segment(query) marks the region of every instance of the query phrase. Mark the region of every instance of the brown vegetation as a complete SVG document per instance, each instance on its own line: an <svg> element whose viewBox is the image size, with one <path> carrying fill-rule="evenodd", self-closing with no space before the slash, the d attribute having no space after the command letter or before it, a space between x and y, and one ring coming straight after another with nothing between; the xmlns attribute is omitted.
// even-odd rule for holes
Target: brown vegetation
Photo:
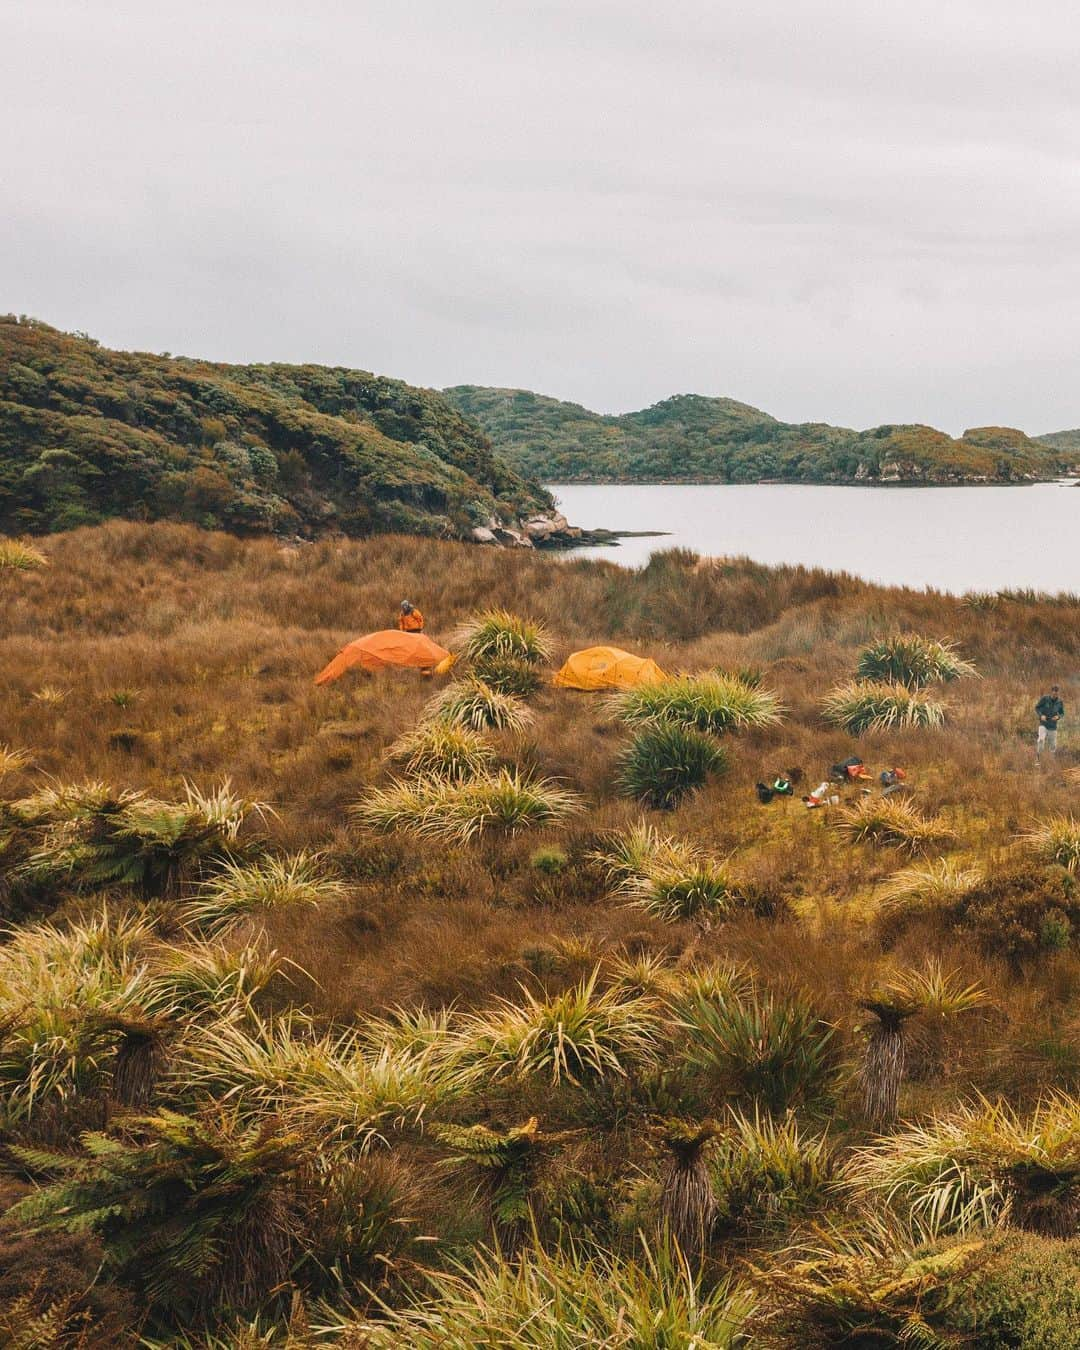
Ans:
<svg viewBox="0 0 1080 1350"><path fill-rule="evenodd" d="M322 542L293 549L173 525L112 524L52 538L48 568L0 572L0 722L6 754L0 762L0 904L9 923L66 925L109 909L143 913L147 977L123 967L95 1035L153 1036L154 1071L126 1094L144 1111L187 1104L196 1072L217 1092L247 1054L238 1108L265 1102L290 1150L310 1126L347 1153L330 1191L300 1163L272 1194L313 1249L342 1250L312 1214L369 1215L366 1238L349 1229L355 1285L403 1279L409 1262L484 1241L489 1218L474 1221L426 1119L494 1132L467 1137L503 1150L513 1126L534 1116L558 1157L533 1170L510 1211L517 1244L529 1213L554 1243L565 1226L623 1258L659 1220L642 1210L672 1166L645 1124L704 1141L728 1112L795 1108L839 1150L870 1139L856 1067L867 1062L862 998L932 964L987 992L986 1005L924 1033L913 1018L907 1077L894 1083L901 1118L936 1118L975 1093L1006 1099L1021 1116L1047 1095L1080 1088L1075 999L1080 983L1080 882L1031 848L1036 822L1076 815L1068 723L1057 762L1035 764L1033 706L1049 673L1075 668L1080 642L1077 602L1016 596L979 608L940 594L881 590L844 576L665 553L640 572L410 538ZM438 640L492 605L544 624L557 666L574 648L612 639L675 672L758 670L785 710L782 722L723 734L730 770L649 821L700 857L723 859L747 904L652 906L631 903L597 860L643 816L641 803L618 795L618 762L630 735L599 699L543 685L528 701L534 719L519 730L485 730L485 774L507 770L579 795L585 811L518 833L483 831L470 842L366 830L350 808L402 772L400 738L419 725L434 689L414 671L355 676L318 690L311 678L347 639L386 625L404 594L420 603ZM26 868L38 839L9 806L49 785L100 782L182 804L189 784L208 794L229 778L238 798L274 808L245 818L233 869L265 855L310 861L313 876L275 875L226 875L214 890L199 858L174 894L56 881ZM953 688L947 726L847 735L821 719L821 701L875 635L899 631L949 638L984 677ZM915 862L903 848L863 846L794 796L760 805L753 785L798 765L812 786L852 752L875 768L905 766L916 820L936 825ZM106 1106L54 1119L25 1113L9 1137L72 1146L79 1127L100 1130L126 1096L112 1041L94 1067ZM287 1065L235 1033L293 1008ZM210 973L196 989L195 960L217 965L222 1034L202 1027ZM734 1201L703 1196L680 1243L699 1256L698 1227ZM393 1169L375 1173L365 1154L381 1138L394 1140ZM261 970L254 984L219 969L226 949ZM958 859L965 885L932 887L938 859ZM811 1056L828 1039L827 1086L810 1092ZM861 784L838 787L851 822L866 814ZM739 1059L764 1026L775 1061ZM294 1272L305 1293L324 1294L331 1279ZM386 1058L359 1066L357 1035ZM705 1271L728 1260L714 1239ZM772 1031L787 1008L804 1020ZM311 1050L302 1064L292 1032Z"/></svg>

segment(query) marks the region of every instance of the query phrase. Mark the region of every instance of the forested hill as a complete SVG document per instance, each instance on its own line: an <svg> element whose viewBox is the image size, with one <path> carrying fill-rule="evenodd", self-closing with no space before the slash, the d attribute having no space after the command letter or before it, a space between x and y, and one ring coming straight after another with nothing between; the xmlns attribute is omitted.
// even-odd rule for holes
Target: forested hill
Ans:
<svg viewBox="0 0 1080 1350"><path fill-rule="evenodd" d="M924 425L887 425L862 432L820 423L788 424L735 400L689 395L672 397L640 412L604 416L573 404L522 390L459 386L443 391L461 411L476 419L492 439L495 449L514 469L548 482L627 481L748 482L771 480L806 482L1007 482L1050 477L1080 461L1080 448L1054 444L1054 436L1039 442L1012 428L984 427L967 431L958 439Z"/></svg>
<svg viewBox="0 0 1080 1350"><path fill-rule="evenodd" d="M183 358L108 350L86 336L62 333L41 322L0 316L0 531L54 531L118 516L135 519L179 519L245 533L316 534L335 531L357 536L386 529L447 537L552 508L546 492L526 484L495 455L485 434L438 393L356 370L280 364L233 366Z"/></svg>

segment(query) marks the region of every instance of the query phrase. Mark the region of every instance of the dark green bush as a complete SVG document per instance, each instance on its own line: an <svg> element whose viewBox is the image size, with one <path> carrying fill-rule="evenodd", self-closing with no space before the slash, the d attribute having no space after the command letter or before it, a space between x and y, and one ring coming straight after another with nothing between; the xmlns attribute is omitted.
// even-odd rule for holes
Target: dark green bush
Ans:
<svg viewBox="0 0 1080 1350"><path fill-rule="evenodd" d="M722 774L728 769L728 758L723 748L704 734L673 723L644 724L634 735L619 757L617 783L620 794L635 798L656 809L674 809L685 796L703 786L709 776Z"/></svg>

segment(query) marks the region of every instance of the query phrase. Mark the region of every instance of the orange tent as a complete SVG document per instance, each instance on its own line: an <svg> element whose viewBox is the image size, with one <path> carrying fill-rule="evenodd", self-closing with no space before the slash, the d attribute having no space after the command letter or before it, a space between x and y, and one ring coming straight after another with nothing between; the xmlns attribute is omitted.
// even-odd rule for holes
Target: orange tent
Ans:
<svg viewBox="0 0 1080 1350"><path fill-rule="evenodd" d="M589 691L607 688L623 688L660 682L668 678L652 659L642 658L613 647L599 646L573 653L552 679L555 686Z"/></svg>
<svg viewBox="0 0 1080 1350"><path fill-rule="evenodd" d="M373 671L389 666L417 668L442 673L454 663L451 654L422 633L401 632L396 630L384 630L369 634L350 643L315 677L315 685L322 685L337 679L348 670L357 665L366 670Z"/></svg>

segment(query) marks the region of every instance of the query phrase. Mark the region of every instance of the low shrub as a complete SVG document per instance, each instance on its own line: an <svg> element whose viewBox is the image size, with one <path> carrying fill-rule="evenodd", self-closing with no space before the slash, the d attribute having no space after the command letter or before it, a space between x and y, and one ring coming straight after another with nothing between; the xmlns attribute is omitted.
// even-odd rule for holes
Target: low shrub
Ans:
<svg viewBox="0 0 1080 1350"><path fill-rule="evenodd" d="M673 810L688 795L703 786L710 776L725 773L728 767L728 758L723 748L705 735L682 725L661 722L644 725L636 731L617 759L617 788L622 795L634 798L655 809Z"/></svg>
<svg viewBox="0 0 1080 1350"><path fill-rule="evenodd" d="M836 1085L837 1067L835 1032L804 1000L751 995L717 1002L703 996L696 999L688 1006L683 1024L688 1035L687 1060L723 1092L775 1115L797 1106L817 1107L829 1099Z"/></svg>
<svg viewBox="0 0 1080 1350"><path fill-rule="evenodd" d="M721 1229L746 1236L784 1227L823 1208L835 1199L835 1163L826 1135L807 1135L792 1116L779 1122L755 1112L751 1117L733 1110L729 1121L718 1133L708 1162L718 1205L716 1222Z"/></svg>
<svg viewBox="0 0 1080 1350"><path fill-rule="evenodd" d="M1064 1241L1011 1233L994 1236L987 1244L985 1259L972 1278L956 1291L944 1318L946 1330L959 1337L962 1344L978 1345L981 1350L1080 1350L1080 1240Z"/></svg>
<svg viewBox="0 0 1080 1350"><path fill-rule="evenodd" d="M551 846L535 849L530 856L529 862L532 869L546 875L552 876L561 874L567 867L569 863L569 858L565 851L557 847Z"/></svg>
<svg viewBox="0 0 1080 1350"><path fill-rule="evenodd" d="M419 835L463 844L492 829L515 833L523 829L555 825L583 808L578 794L557 786L550 780L526 780L517 771L503 770L496 775L487 775L455 783L436 778L421 779L413 783L398 782L386 789L374 789L351 811L358 822L366 828L383 831L404 830Z"/></svg>
<svg viewBox="0 0 1080 1350"><path fill-rule="evenodd" d="M860 680L903 685L911 689L918 689L935 682L946 682L977 675L974 665L957 654L954 644L909 634L876 639L859 653L856 675Z"/></svg>
<svg viewBox="0 0 1080 1350"><path fill-rule="evenodd" d="M552 641L547 629L540 623L520 617L506 610L492 609L476 615L455 631L450 640L451 648L472 661L512 659L531 665L542 664L550 659L552 651Z"/></svg>
<svg viewBox="0 0 1080 1350"><path fill-rule="evenodd" d="M427 1282L401 1309L384 1309L376 1320L340 1314L331 1329L348 1342L378 1350L441 1350L485 1346L528 1346L532 1350L568 1350L572 1347L602 1347L606 1350L635 1350L639 1347L699 1347L703 1350L732 1350L747 1343L742 1329L755 1304L748 1292L725 1277L702 1288L686 1263L662 1250L655 1254L647 1250L639 1261L572 1249L549 1252L538 1246L526 1248L512 1263L495 1254L482 1255L465 1267L429 1275Z"/></svg>
<svg viewBox="0 0 1080 1350"><path fill-rule="evenodd" d="M488 772L494 764L496 757L494 749L478 732L461 725L427 722L397 740L388 750L388 758L402 762L405 773L411 776L444 779L453 782L461 782Z"/></svg>
<svg viewBox="0 0 1080 1350"><path fill-rule="evenodd" d="M843 808L837 814L835 825L851 842L893 847L915 854L932 847L948 843L955 839L955 833L939 820L926 817L907 801L890 798L863 798L851 806Z"/></svg>
<svg viewBox="0 0 1080 1350"><path fill-rule="evenodd" d="M1022 866L1003 869L989 874L978 884L967 889L951 903L942 905L935 911L944 923L969 937L988 955L1003 957L1016 966L1049 950L1058 950L1064 938L1071 942L1080 931L1080 886L1071 873L1059 867Z"/></svg>
<svg viewBox="0 0 1080 1350"><path fill-rule="evenodd" d="M541 674L534 666L519 658L492 656L478 659L472 664L472 671L476 678L495 691L520 698L527 698L536 692L542 684Z"/></svg>
<svg viewBox="0 0 1080 1350"><path fill-rule="evenodd" d="M909 689L901 684L853 682L834 688L822 703L824 718L853 736L872 732L938 728L945 723L945 705L935 701L925 691Z"/></svg>
<svg viewBox="0 0 1080 1350"><path fill-rule="evenodd" d="M451 684L429 701L424 710L424 721L470 729L479 732L486 729L520 731L532 723L532 713L520 700L511 695L494 690L477 678L467 678Z"/></svg>
<svg viewBox="0 0 1080 1350"><path fill-rule="evenodd" d="M611 700L612 710L619 719L628 723L667 722L713 734L772 726L782 720L782 711L775 693L748 684L734 676L719 674L677 676L654 684L637 686L617 693Z"/></svg>
<svg viewBox="0 0 1080 1350"><path fill-rule="evenodd" d="M719 917L739 902L739 891L725 865L709 859L701 859L687 867L653 867L645 874L628 880L621 888L629 904L667 922L674 922L690 919Z"/></svg>
<svg viewBox="0 0 1080 1350"><path fill-rule="evenodd" d="M181 912L181 922L209 934L220 934L253 910L265 910L302 905L314 906L342 897L347 891L340 881L326 874L319 854L302 852L280 857L270 855L249 863L225 861L208 881L200 884L194 897L185 904Z"/></svg>
<svg viewBox="0 0 1080 1350"><path fill-rule="evenodd" d="M1080 871L1080 822L1071 816L1060 814L1038 823L1021 836L1022 842L1033 856L1047 863L1056 864L1075 874Z"/></svg>

